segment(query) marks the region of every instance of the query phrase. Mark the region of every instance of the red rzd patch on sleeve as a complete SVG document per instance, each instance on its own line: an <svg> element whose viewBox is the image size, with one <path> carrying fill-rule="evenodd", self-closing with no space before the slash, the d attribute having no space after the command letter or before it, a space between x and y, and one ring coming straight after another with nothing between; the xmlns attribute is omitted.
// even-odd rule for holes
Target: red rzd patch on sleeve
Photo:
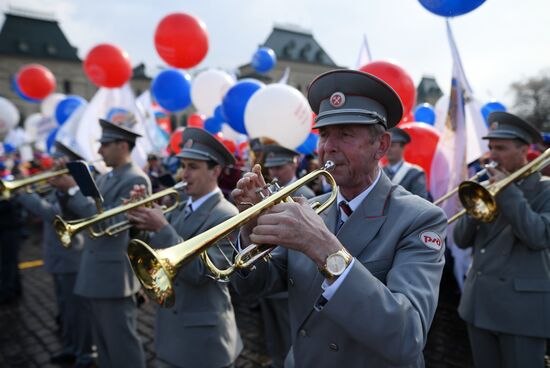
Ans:
<svg viewBox="0 0 550 368"><path fill-rule="evenodd" d="M419 236L422 243L429 248L436 250L440 250L442 246L443 242L440 235L435 232L431 231L425 231L419 234Z"/></svg>

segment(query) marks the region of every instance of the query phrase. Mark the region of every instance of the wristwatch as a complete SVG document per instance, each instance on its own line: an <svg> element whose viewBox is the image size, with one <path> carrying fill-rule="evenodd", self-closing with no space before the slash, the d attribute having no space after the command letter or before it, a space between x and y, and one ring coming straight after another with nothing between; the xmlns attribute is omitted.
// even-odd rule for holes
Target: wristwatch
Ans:
<svg viewBox="0 0 550 368"><path fill-rule="evenodd" d="M327 256L324 266L321 268L319 270L324 277L328 279L331 279L341 275L348 266L353 258L349 252L344 248L342 248L336 252L331 254Z"/></svg>

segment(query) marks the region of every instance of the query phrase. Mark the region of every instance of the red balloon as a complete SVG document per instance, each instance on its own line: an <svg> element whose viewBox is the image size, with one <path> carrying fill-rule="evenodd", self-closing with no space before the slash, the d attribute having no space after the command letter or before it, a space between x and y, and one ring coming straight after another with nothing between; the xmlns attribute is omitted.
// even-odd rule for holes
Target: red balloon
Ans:
<svg viewBox="0 0 550 368"><path fill-rule="evenodd" d="M53 166L53 158L47 155L43 155L40 159L40 165L42 169L47 170L51 169Z"/></svg>
<svg viewBox="0 0 550 368"><path fill-rule="evenodd" d="M191 114L187 120L187 127L204 128L204 121L206 120L206 116L202 114L194 113L196 114Z"/></svg>
<svg viewBox="0 0 550 368"><path fill-rule="evenodd" d="M413 112L411 111L408 113L403 115L402 119L401 120L396 126L401 128L401 126L407 123L413 122L415 121Z"/></svg>
<svg viewBox="0 0 550 368"><path fill-rule="evenodd" d="M183 132L185 128L181 127L179 127L174 131L170 137L169 144L170 147L173 153L177 154L181 151L182 137Z"/></svg>
<svg viewBox="0 0 550 368"><path fill-rule="evenodd" d="M193 16L182 13L173 13L163 18L157 27L154 38L156 50L161 58L167 63L173 67L187 69L195 66L201 62L207 54L208 48L208 36L205 24L199 19Z"/></svg>
<svg viewBox="0 0 550 368"><path fill-rule="evenodd" d="M237 145L236 157L237 156L243 159L245 151L249 149L249 143L248 141L244 141Z"/></svg>
<svg viewBox="0 0 550 368"><path fill-rule="evenodd" d="M411 142L405 146L404 155L404 159L408 162L413 163L422 167L426 173L427 187L430 188L430 175L432 162L437 146L439 139L439 133L434 127L428 124L419 122L414 122L401 125L400 128L406 131L411 137Z"/></svg>
<svg viewBox="0 0 550 368"><path fill-rule="evenodd" d="M230 139L225 139L225 137L222 141L222 142L227 149L234 155L237 148L236 142Z"/></svg>
<svg viewBox="0 0 550 368"><path fill-rule="evenodd" d="M30 64L24 66L18 71L16 81L17 85L22 93L27 97L35 99L42 99L46 97L54 91L56 86L56 81L54 76L48 68L38 64Z"/></svg>
<svg viewBox="0 0 550 368"><path fill-rule="evenodd" d="M132 68L128 53L116 46L109 44L101 44L94 47L88 54L85 59L83 67L85 73L92 83L99 87L116 88L123 86L132 76Z"/></svg>
<svg viewBox="0 0 550 368"><path fill-rule="evenodd" d="M372 74L381 79L391 86L400 97L404 108L404 115L411 111L414 105L416 96L416 89L413 81L409 74L400 66L391 62L385 61L376 61L367 64L360 68L361 71Z"/></svg>

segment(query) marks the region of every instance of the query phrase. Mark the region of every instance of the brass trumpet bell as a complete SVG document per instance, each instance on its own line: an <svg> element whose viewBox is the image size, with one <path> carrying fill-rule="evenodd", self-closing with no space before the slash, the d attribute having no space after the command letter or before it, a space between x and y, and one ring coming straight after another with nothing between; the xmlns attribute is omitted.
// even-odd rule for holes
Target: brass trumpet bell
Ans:
<svg viewBox="0 0 550 368"><path fill-rule="evenodd" d="M514 172L507 177L497 182L491 184L485 187L475 182L467 181L460 184L459 189L459 197L461 202L465 209L447 221L450 223L457 219L462 215L466 213L475 219L481 222L488 223L494 221L498 216L499 212L495 197L503 189L514 182L541 170L550 163L550 149L547 149L538 157Z"/></svg>

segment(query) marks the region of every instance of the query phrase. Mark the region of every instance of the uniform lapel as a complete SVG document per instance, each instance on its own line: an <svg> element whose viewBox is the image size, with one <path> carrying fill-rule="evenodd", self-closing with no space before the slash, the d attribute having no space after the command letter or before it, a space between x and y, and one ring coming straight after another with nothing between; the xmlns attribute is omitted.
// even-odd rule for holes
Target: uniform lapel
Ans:
<svg viewBox="0 0 550 368"><path fill-rule="evenodd" d="M373 189L364 200L343 225L336 235L340 241L353 256L359 255L375 236L386 219L385 211L386 203L392 190L392 183L386 175L381 175L379 181Z"/></svg>
<svg viewBox="0 0 550 368"><path fill-rule="evenodd" d="M222 194L218 192L206 200L198 209L194 211L185 219L183 219L183 210L181 214L182 221L180 222L182 226L179 227L178 232L183 239L186 240L194 236L202 226L209 216L212 210L219 202L222 198Z"/></svg>

